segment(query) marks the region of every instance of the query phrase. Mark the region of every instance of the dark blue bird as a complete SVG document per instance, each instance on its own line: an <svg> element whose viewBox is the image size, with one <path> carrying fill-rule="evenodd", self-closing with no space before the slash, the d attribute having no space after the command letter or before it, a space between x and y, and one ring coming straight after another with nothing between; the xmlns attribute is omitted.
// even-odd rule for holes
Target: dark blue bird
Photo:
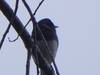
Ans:
<svg viewBox="0 0 100 75"><path fill-rule="evenodd" d="M37 44L39 48L36 49L38 49L42 52L43 53L41 53L48 64L51 64L52 62L51 56L49 55L50 53L53 57L54 59L55 57L57 52L58 44L58 38L56 32L57 25L56 27L51 20L47 18L43 19L38 22L38 26L42 33L44 35L42 36L39 30L38 29L37 27L36 32L36 36ZM33 38L35 36L34 33L35 32L33 29L32 36ZM46 40L47 45L49 49L48 50L45 43ZM42 71L41 74L41 75L45 75ZM43 40L43 36L44 36L45 41Z"/></svg>

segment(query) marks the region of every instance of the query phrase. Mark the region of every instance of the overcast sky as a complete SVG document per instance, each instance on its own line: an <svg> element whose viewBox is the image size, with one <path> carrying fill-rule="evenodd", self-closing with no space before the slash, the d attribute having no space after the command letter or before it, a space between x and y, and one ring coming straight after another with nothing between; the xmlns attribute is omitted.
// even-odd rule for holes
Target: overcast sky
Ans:
<svg viewBox="0 0 100 75"><path fill-rule="evenodd" d="M56 62L61 75L100 75L100 0L45 0L45 1L35 16L37 21L38 21L44 18L49 18L53 21L55 25L59 26L59 29L58 27L57 32L59 39L59 47L56 58ZM7 38L10 37L10 39L12 39L16 38L17 34L14 30L12 27L5 41L1 51L0 52L0 74L3 75L25 75L25 70L26 56L27 52L20 38L15 42L11 43L9 42ZM19 7L17 15L23 23L24 24L26 24L28 19L29 19L29 16L21 1L21 0L20 1ZM0 40L9 23L0 11L0 26L1 24L0 31ZM27 0L33 12L34 12L35 9L40 1L41 0ZM33 61L31 61L31 74L29 75L36 75L36 68ZM14 10L14 8L15 0L6 0L10 5ZM31 35L32 27L31 22L27 28Z"/></svg>

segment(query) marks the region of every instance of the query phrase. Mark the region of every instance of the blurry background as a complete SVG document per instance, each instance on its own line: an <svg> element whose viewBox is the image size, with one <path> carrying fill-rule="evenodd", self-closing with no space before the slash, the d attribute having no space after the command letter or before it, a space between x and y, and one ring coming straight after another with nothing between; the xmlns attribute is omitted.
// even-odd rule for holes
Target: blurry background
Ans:
<svg viewBox="0 0 100 75"><path fill-rule="evenodd" d="M35 16L37 20L38 21L44 18L49 18L53 21L55 25L59 26L58 30L57 28L57 32L59 39L59 47L58 52L56 58L56 62L61 75L100 75L100 0L45 0ZM3 75L25 75L26 63L26 56L27 52L25 48L21 39L20 38L15 42L12 43L7 40L8 36L12 40L16 38L17 34L13 28L12 26L8 35L0 52L0 74ZM29 15L27 11L21 1L21 0L20 1L19 7L17 15L23 23L24 25L26 24L28 19L29 19ZM1 39L9 23L4 15L0 12L0 39ZM38 5L40 1L41 0L27 0L27 1L31 8L33 12ZM36 67L33 61L31 61L31 70L30 75L36 75ZM6 0L10 5L14 10L15 3L15 0ZM30 23L27 28L31 35L32 28L32 24Z"/></svg>

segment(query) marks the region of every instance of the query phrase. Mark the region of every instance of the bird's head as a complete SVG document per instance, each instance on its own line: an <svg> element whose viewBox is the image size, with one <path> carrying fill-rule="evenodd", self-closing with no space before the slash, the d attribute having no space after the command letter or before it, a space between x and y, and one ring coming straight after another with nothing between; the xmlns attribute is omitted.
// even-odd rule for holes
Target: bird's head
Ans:
<svg viewBox="0 0 100 75"><path fill-rule="evenodd" d="M55 30L55 29L59 27L57 26L55 26L51 20L47 18L43 19L38 22L38 24L41 29L45 29L43 28L50 30Z"/></svg>

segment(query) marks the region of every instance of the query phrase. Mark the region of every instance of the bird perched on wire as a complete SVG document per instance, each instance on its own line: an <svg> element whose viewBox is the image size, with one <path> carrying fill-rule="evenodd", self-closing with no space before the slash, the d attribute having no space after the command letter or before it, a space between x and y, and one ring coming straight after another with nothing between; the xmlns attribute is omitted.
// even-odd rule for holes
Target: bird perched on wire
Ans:
<svg viewBox="0 0 100 75"><path fill-rule="evenodd" d="M38 27L37 25L38 29L37 27L35 31L33 28L32 35L33 39L35 36L36 39L38 48L36 48L40 50L43 57L49 65L50 64L53 62L51 56L52 56L54 60L55 57L57 52L58 44L58 38L56 32L57 25L56 27L51 20L47 18L43 19L38 22ZM45 75L44 72L41 71L41 75Z"/></svg>

